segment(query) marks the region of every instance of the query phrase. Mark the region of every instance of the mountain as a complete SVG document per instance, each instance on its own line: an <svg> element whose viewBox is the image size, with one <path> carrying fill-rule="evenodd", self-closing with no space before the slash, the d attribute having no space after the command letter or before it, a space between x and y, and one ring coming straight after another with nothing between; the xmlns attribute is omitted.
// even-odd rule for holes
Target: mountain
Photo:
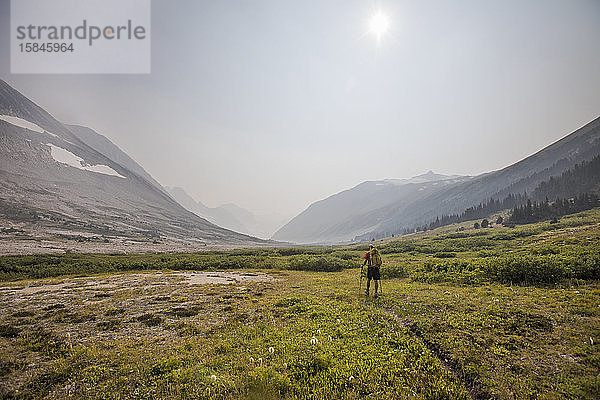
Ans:
<svg viewBox="0 0 600 400"><path fill-rule="evenodd" d="M431 172L408 180L388 180L365 182L349 190L337 194L313 204L283 227L274 235L274 239L299 243L335 243L351 241L362 241L386 237L426 224L444 215L459 214L468 208L492 198L501 200L508 195L532 191L538 184L562 173L580 162L590 160L600 153L600 118L597 118L569 135L534 154L506 168L473 177L444 177Z"/></svg>
<svg viewBox="0 0 600 400"><path fill-rule="evenodd" d="M213 223L237 232L247 232L247 227L226 209L222 206L214 208L210 208L201 203L194 200L183 188L177 187L166 187L167 192L180 204L188 210L208 220Z"/></svg>
<svg viewBox="0 0 600 400"><path fill-rule="evenodd" d="M135 173L150 183L161 192L166 193L165 189L135 161L107 138L87 127L76 125L65 125L75 136L92 148L108 158Z"/></svg>
<svg viewBox="0 0 600 400"><path fill-rule="evenodd" d="M441 175L430 172L408 179L391 179L365 182L347 190L310 205L307 209L276 232L273 237L276 240L298 243L334 243L351 241L357 236L371 231L384 222L397 210L401 210L418 201L449 186L468 181L471 177Z"/></svg>
<svg viewBox="0 0 600 400"><path fill-rule="evenodd" d="M219 227L188 211L170 197L168 193L138 164L105 137L86 127L63 124L0 79L0 223L1 231L18 232L35 240L70 239L108 243L126 240L141 243L176 243L194 246L216 245L239 246L265 243L264 241ZM7 251L3 246L0 251Z"/></svg>
<svg viewBox="0 0 600 400"><path fill-rule="evenodd" d="M402 210L396 209L387 220L383 221L371 231L357 237L358 241L385 237L411 227L433 221L436 217L449 214L461 213L467 208L480 203L490 198L502 199L508 195L533 191L540 183L547 180L552 176L558 176L578 163L591 160L600 153L600 117L599 117L556 142L548 146L534 154L518 162L500 170L480 175L466 182L449 187L444 190L434 193Z"/></svg>
<svg viewBox="0 0 600 400"><path fill-rule="evenodd" d="M202 217L215 224L237 232L243 233L263 238L269 238L277 228L281 226L285 221L281 218L277 216L269 214L265 215L256 215L249 211L243 208L231 203L212 208L206 206L202 203L193 199L183 188L177 187L166 187L167 192L180 204L188 210Z"/></svg>

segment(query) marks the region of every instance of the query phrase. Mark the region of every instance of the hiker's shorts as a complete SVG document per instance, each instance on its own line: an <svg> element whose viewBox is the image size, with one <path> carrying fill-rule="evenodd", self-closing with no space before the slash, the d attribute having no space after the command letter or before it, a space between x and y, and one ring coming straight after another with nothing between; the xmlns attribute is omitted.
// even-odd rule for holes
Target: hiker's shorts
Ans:
<svg viewBox="0 0 600 400"><path fill-rule="evenodd" d="M368 280L372 279L376 280L380 280L380 268L378 267L368 267L367 272L367 278Z"/></svg>

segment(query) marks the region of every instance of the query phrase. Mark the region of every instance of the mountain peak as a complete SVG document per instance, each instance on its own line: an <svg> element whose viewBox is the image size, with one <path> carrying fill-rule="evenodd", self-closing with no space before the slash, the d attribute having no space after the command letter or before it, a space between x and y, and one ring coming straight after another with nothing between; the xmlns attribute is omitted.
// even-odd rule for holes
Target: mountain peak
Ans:
<svg viewBox="0 0 600 400"><path fill-rule="evenodd" d="M429 172L419 175L412 177L415 178L434 178L440 176L445 176L443 175L436 174L431 170L427 171Z"/></svg>

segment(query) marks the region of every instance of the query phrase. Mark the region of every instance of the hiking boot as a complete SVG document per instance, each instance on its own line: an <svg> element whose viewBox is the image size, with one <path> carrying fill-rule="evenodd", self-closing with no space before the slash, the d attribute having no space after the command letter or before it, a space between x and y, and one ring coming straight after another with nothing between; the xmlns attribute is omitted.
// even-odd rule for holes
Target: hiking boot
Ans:
<svg viewBox="0 0 600 400"><path fill-rule="evenodd" d="M365 290L365 296L367 296L368 298L369 294L369 290L367 290L369 289Z"/></svg>
<svg viewBox="0 0 600 400"><path fill-rule="evenodd" d="M378 298L379 297L377 292L374 293L374 298Z"/></svg>

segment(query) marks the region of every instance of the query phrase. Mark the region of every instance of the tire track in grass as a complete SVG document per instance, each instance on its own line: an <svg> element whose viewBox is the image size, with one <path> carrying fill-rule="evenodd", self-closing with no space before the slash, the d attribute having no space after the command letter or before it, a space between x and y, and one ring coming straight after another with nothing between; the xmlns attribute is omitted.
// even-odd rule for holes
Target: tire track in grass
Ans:
<svg viewBox="0 0 600 400"><path fill-rule="evenodd" d="M463 372L458 361L453 358L436 344L428 340L414 322L410 320L402 318L395 313L392 309L379 306L378 307L383 313L397 322L401 326L406 329L436 357L439 361L441 366L453 376L464 384L468 391L469 397L473 400L489 400L494 399L494 396L484 389L481 384L477 379Z"/></svg>

